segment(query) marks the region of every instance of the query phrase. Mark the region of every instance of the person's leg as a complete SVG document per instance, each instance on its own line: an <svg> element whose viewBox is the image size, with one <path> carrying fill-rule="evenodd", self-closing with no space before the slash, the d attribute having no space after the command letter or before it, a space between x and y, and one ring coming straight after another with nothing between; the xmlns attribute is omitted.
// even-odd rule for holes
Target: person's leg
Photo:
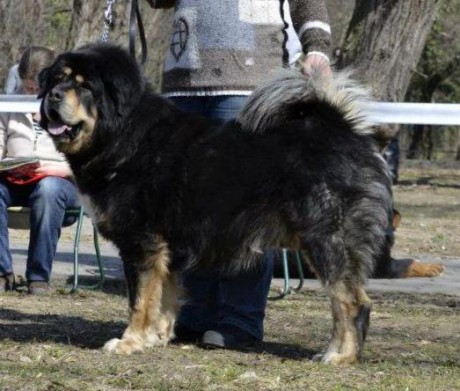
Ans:
<svg viewBox="0 0 460 391"><path fill-rule="evenodd" d="M205 332L202 341L206 346L229 347L239 346L262 340L263 336L263 323L267 296L272 277L273 265L273 254L268 254L258 269L243 273L227 278L216 277L216 272L208 277L189 272L182 275L183 285L189 299L180 311L177 322L181 326L185 326L201 333ZM213 119L231 120L235 118L247 98L243 96L217 96L215 97L190 97L170 98L176 105L184 110L197 113ZM191 339L199 336L195 334ZM182 331L180 326L177 331Z"/></svg>
<svg viewBox="0 0 460 391"><path fill-rule="evenodd" d="M29 284L34 281L39 281L48 282L50 279L53 259L55 255L57 244L60 235L66 207L79 207L77 191L75 185L67 179L49 176L42 179L34 186L29 198L29 207L31 208L30 219L30 238L26 272L26 277Z"/></svg>
<svg viewBox="0 0 460 391"><path fill-rule="evenodd" d="M272 278L274 259L274 254L270 252L265 254L263 262L251 270L239 273L238 275L219 279L219 286L218 291L219 297L219 322L215 328L209 328L203 337L203 344L216 347L232 347L243 346L263 339L263 323L268 292ZM206 115L211 118L230 120L235 118L246 100L246 96L219 96L208 98Z"/></svg>
<svg viewBox="0 0 460 391"><path fill-rule="evenodd" d="M0 181L0 278L1 276L0 285L0 291L9 290L13 288L10 276L13 276L12 260L9 246L8 223L8 215L7 208L12 205L12 197L8 185L2 181Z"/></svg>
<svg viewBox="0 0 460 391"><path fill-rule="evenodd" d="M177 327L176 334L179 339L198 340L207 329L217 326L219 304L217 300L218 284L218 280L213 273L206 274L198 273L191 271L186 271L181 274L181 282L185 295L185 301L180 310L177 320ZM185 338L184 334L188 334L189 338Z"/></svg>
<svg viewBox="0 0 460 391"><path fill-rule="evenodd" d="M250 270L242 272L235 276L231 276L220 280L219 290L220 294L220 301L219 324L216 331L223 330L230 330L234 328L241 330L251 335L255 341L262 341L263 337L263 322L265 314L265 309L273 272L274 252L267 252L264 256L263 261Z"/></svg>
<svg viewBox="0 0 460 391"><path fill-rule="evenodd" d="M217 291L218 281L213 275L199 274L192 271L188 271L181 274L180 282L184 291L186 300L184 304L181 308L176 322L175 333L178 341L190 341L194 342L199 339L204 332L215 325L217 320ZM206 101L206 97L171 97L170 100L177 106L183 110L201 115L205 115Z"/></svg>

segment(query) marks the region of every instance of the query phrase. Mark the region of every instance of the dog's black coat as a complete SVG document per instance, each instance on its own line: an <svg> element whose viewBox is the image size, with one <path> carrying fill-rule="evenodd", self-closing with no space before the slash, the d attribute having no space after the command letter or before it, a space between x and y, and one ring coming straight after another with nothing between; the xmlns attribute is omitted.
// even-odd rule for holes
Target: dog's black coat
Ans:
<svg viewBox="0 0 460 391"><path fill-rule="evenodd" d="M274 246L285 233L301 231L315 269L326 280L340 278L346 260L330 241L331 236L342 235L346 226L377 255L385 246L381 231L373 239L367 229L377 221L385 231L382 210L375 210L375 221L371 221L375 208L387 209L390 185L381 159L376 157L373 136L353 133L353 125L344 120L339 108L320 101L294 103L289 109L289 120L261 134L243 128L236 122L223 123L215 122L181 111L166 100L153 93L125 52L116 47L99 45L61 56L54 68L59 69L63 63L71 65L75 72L85 76L88 87L93 93L99 116L92 143L79 153L67 156L82 194L89 195L95 207L110 216L110 224L99 224L99 231L133 259L132 254L155 234L163 235L172 252L173 268L210 261L222 266L243 262L245 266L255 255L246 238L258 231L263 239L257 246L263 249ZM53 68L42 75L43 96L53 87ZM381 184L387 191L379 196L369 184ZM345 251L352 252L355 244L350 243ZM368 259L365 266L372 270L372 260ZM43 115L42 126L47 127L47 116Z"/></svg>
<svg viewBox="0 0 460 391"><path fill-rule="evenodd" d="M52 122L60 121L57 111L61 95L70 89L76 94L87 111L98 113L89 141L67 155L81 193L91 199L99 232L116 244L123 259L128 280L145 266L146 254L155 253L160 238L166 243L171 255L170 270L211 265L222 270L233 271L248 267L262 251L280 246L299 248L306 252L317 275L328 285L351 279L361 280L372 271L375 261L390 247L389 222L391 210L390 180L383 160L378 156L373 135L355 130L355 121L346 118L345 108L332 104L317 91L309 98L285 102L280 99L279 112L271 113L275 118L268 127L255 131L248 121L217 122L183 112L151 90L133 60L121 48L99 44L61 55L52 67L41 75L42 94L45 98L42 107L42 125L46 130ZM84 83L61 79L60 70L67 65L75 75L83 75ZM58 149L78 135L79 124L71 124L73 133L55 138ZM262 94L260 99L276 99Z"/></svg>

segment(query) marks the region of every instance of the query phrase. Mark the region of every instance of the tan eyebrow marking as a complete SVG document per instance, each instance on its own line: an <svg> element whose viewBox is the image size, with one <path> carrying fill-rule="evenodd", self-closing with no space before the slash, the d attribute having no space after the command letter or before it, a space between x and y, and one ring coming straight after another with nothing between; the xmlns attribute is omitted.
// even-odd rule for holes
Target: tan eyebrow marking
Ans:
<svg viewBox="0 0 460 391"><path fill-rule="evenodd" d="M84 82L84 77L81 75L76 75L75 78L76 82L80 84Z"/></svg>
<svg viewBox="0 0 460 391"><path fill-rule="evenodd" d="M72 69L69 67L63 67L62 70L63 73L67 76L71 75L72 73Z"/></svg>

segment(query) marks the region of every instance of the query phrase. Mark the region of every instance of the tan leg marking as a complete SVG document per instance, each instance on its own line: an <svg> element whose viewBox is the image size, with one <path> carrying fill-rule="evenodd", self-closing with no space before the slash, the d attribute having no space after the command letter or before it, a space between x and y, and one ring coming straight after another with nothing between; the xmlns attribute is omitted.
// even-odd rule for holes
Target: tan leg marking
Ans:
<svg viewBox="0 0 460 391"><path fill-rule="evenodd" d="M134 306L131 310L130 322L121 339L116 338L107 342L104 347L105 351L121 354L130 354L154 346L165 346L172 337L175 318L179 308L177 296L176 274L168 272L169 256L167 247L164 243L159 246L158 252L147 260L145 264L145 271L140 272L136 301Z"/></svg>
<svg viewBox="0 0 460 391"><path fill-rule="evenodd" d="M370 300L361 285L354 282L348 281L344 281L327 288L331 300L333 323L332 337L328 348L324 354L318 355L313 359L321 359L322 362L340 365L347 365L355 363L359 361L361 354L363 342L363 332L367 331L357 327L357 320L361 313L363 306L370 309Z"/></svg>

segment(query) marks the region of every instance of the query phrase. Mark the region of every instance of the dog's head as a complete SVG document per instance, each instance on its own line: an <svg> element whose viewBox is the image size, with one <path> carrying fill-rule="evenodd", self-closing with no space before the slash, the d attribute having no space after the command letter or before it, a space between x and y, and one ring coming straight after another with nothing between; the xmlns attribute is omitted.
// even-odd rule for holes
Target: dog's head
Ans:
<svg viewBox="0 0 460 391"><path fill-rule="evenodd" d="M73 52L68 52L59 56L51 66L43 70L39 75L40 87L39 97L43 98L41 106L41 126L48 131L54 140L58 150L69 155L74 155L89 149L99 138L101 142L111 132L115 132L121 128L139 99L140 94L144 87L143 78L134 60L128 55L126 51L116 46L107 44L96 44L86 46Z"/></svg>

